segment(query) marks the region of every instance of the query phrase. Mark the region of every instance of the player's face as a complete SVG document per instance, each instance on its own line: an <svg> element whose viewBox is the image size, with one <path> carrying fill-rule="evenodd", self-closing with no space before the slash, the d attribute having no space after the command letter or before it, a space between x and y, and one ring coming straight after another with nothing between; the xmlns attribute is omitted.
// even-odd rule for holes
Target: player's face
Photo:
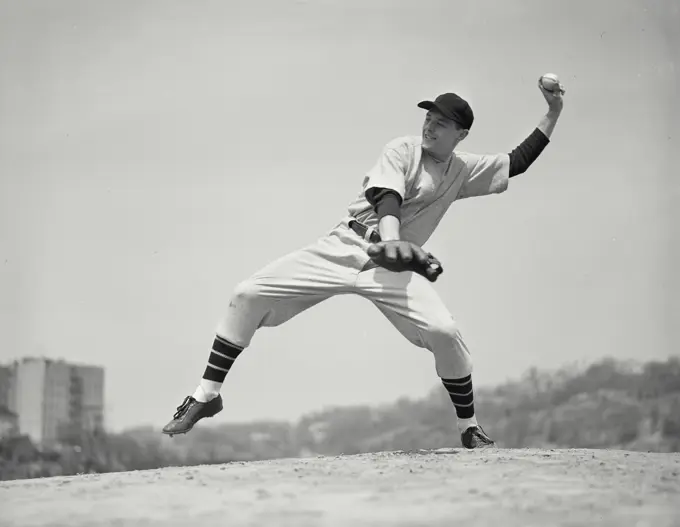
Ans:
<svg viewBox="0 0 680 527"><path fill-rule="evenodd" d="M447 118L435 110L430 110L426 115L422 130L422 144L424 149L434 153L449 154L460 141L467 135L467 131L463 129L454 121Z"/></svg>

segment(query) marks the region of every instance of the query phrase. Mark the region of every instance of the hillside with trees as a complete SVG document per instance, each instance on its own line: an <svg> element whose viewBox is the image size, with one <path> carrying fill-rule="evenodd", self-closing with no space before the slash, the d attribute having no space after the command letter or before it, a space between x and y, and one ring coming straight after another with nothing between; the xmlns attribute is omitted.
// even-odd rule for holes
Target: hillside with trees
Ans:
<svg viewBox="0 0 680 527"><path fill-rule="evenodd" d="M0 443L0 480L89 472L105 472L156 468L173 465L191 465L305 456L351 454L393 450L412 450L460 446L453 407L443 387L439 385L425 398L418 400L401 399L392 404L376 407L361 406L333 408L307 415L296 422L260 422L243 424L201 425L187 435L169 439L153 428L136 428L123 433L65 438L61 446L49 452L39 451L25 438L15 438ZM607 359L583 368L572 367L554 371L529 370L521 379L489 389L476 390L476 407L486 431L504 448L608 448L652 452L680 452L680 358L636 364Z"/></svg>

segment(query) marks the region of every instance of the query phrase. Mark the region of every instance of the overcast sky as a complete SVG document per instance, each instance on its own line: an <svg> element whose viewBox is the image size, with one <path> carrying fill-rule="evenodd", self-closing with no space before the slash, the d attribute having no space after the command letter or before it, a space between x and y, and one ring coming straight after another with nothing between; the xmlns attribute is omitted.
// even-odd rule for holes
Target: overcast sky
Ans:
<svg viewBox="0 0 680 527"><path fill-rule="evenodd" d="M529 367L550 368L612 356L624 359L662 359L679 352L679 277L680 174L672 152L680 146L678 94L679 7L674 0L623 0L331 1L13 1L0 0L0 362L36 354L106 367L107 423L113 428L166 423L183 397L193 391L204 369L217 321L225 311L233 287L264 264L325 234L343 217L384 144L397 136L419 133L423 114L416 103L451 90L469 99L477 121L460 149L480 153L510 152L535 127L547 107L535 84L541 73L557 72L567 89L565 109L548 148L527 173L512 181L506 194L455 203L427 247L443 261L445 272L435 286L459 323L474 357L476 385L490 385L521 376ZM226 407L219 420L290 419L329 405L385 402L424 395L438 383L431 354L407 343L370 303L355 296L327 301L278 328L261 330L229 376L223 390Z"/></svg>

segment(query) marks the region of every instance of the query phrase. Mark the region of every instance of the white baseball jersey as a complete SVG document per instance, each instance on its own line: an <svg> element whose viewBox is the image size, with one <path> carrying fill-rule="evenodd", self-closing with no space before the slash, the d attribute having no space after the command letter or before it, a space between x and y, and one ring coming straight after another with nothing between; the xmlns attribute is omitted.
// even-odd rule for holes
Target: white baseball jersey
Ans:
<svg viewBox="0 0 680 527"><path fill-rule="evenodd" d="M422 139L417 136L408 136L394 139L386 145L378 161L365 176L360 194L348 209L349 215L368 226L377 228L378 218L372 206L365 197L367 189L379 187L396 191L402 199L401 216L401 239L423 246L430 237L452 203L458 199L504 192L507 188L509 179L509 154L484 155L454 152L448 167L441 178L424 170L422 162Z"/></svg>

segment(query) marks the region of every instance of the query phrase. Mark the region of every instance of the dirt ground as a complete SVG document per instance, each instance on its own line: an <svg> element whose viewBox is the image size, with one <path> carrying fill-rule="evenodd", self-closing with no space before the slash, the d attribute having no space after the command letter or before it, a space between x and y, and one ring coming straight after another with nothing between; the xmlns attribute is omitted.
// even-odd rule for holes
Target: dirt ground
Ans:
<svg viewBox="0 0 680 527"><path fill-rule="evenodd" d="M348 456L292 459L94 475L0 482L0 525L16 527L53 526L85 527L106 526L200 526L295 526L447 526L610 526L661 527L680 526L680 454L660 454L596 450L560 450L500 449L481 451L451 449L433 452L397 452Z"/></svg>

